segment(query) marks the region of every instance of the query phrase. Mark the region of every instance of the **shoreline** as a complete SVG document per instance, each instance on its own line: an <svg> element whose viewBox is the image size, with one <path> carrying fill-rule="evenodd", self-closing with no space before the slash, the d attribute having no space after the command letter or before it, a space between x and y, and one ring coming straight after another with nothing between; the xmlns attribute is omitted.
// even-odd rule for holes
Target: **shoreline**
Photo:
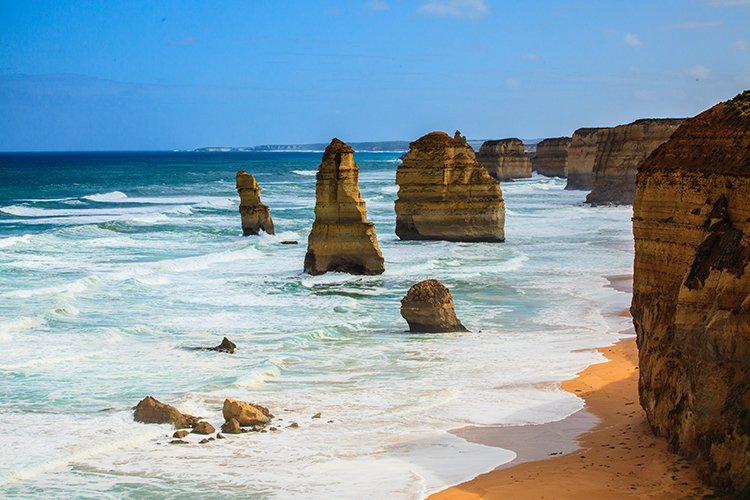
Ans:
<svg viewBox="0 0 750 500"><path fill-rule="evenodd" d="M517 458L471 480L430 495L430 500L461 500L483 498L665 498L699 498L712 492L699 479L689 460L669 452L666 441L652 434L638 399L637 349L634 338L617 341L614 345L597 349L608 358L603 362L590 365L575 377L562 383L560 388L585 399L585 408L560 421L540 425L458 429L452 433L470 441L512 450L518 454Z"/></svg>

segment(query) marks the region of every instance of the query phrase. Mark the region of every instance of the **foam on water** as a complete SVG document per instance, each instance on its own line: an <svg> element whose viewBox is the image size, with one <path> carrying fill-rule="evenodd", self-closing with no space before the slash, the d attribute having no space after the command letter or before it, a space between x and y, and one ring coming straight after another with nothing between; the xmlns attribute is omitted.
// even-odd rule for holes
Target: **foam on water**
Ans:
<svg viewBox="0 0 750 500"><path fill-rule="evenodd" d="M402 242L394 235L397 155L357 154L362 193L387 263L382 276L352 276L335 272L313 278L301 272L313 213L315 176L320 154L248 155L238 164L234 156L208 155L137 159L105 158L50 190L25 194L29 184L0 199L0 223L14 232L0 239L0 337L5 355L0 362L0 431L6 438L0 464L0 489L5 497L74 496L321 498L417 498L512 460L514 452L466 442L446 431L467 425L528 424L559 420L582 408L582 400L558 388L558 383L603 357L591 348L612 343L629 324L626 318L608 315L627 308L630 296L608 287L604 274L629 274L633 256L629 208L593 209L581 205L585 193L564 191L564 180L539 177L502 185L508 209L505 244L426 242ZM244 434L207 445L171 446L168 427L134 423L130 408L148 393L206 419L219 428L223 398L230 397L267 404L277 416L281 432ZM451 289L459 316L471 332L459 334L406 334L398 303L412 283L426 278L438 278ZM242 239L233 176L239 167L257 175L279 233ZM226 335L240 346L234 356L185 348L216 345ZM296 420L299 429L285 427Z"/></svg>

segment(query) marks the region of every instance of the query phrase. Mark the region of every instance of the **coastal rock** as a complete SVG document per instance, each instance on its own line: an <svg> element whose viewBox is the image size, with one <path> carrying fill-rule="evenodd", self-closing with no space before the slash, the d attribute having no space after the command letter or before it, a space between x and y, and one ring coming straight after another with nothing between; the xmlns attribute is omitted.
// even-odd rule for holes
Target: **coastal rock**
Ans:
<svg viewBox="0 0 750 500"><path fill-rule="evenodd" d="M221 427L222 432L229 434L239 434L242 432L241 427L238 421L234 418L229 418Z"/></svg>
<svg viewBox="0 0 750 500"><path fill-rule="evenodd" d="M184 429L182 430L175 431L172 437L174 438L181 439L187 436L190 432Z"/></svg>
<svg viewBox="0 0 750 500"><path fill-rule="evenodd" d="M373 223L367 221L365 203L360 194L358 179L359 168L354 161L352 148L335 137L325 151L317 173L315 219L308 241L308 247L304 262L304 271L310 274L319 275L331 271L368 275L375 275L384 273L384 260L378 244Z"/></svg>
<svg viewBox="0 0 750 500"><path fill-rule="evenodd" d="M401 240L427 240L504 242L505 207L499 184L476 159L473 151L464 138L453 138L442 132L432 132L411 143L409 149L397 171L396 180L399 187L398 198L395 203L396 217L396 233Z"/></svg>
<svg viewBox="0 0 750 500"><path fill-rule="evenodd" d="M659 146L668 140L683 121L682 119L642 119L629 124L610 128L600 132L595 163L593 169L593 184L591 193L587 196L586 202L596 204L632 204L635 193L635 179L638 166Z"/></svg>
<svg viewBox="0 0 750 500"><path fill-rule="evenodd" d="M268 423L271 419L271 415L267 408L260 406L232 399L226 399L223 405L223 415L226 422L230 422L231 419L236 419L240 426L248 426Z"/></svg>
<svg viewBox="0 0 750 500"><path fill-rule="evenodd" d="M205 421L201 421L194 425L192 433L204 435L208 435L214 433L215 429L210 423Z"/></svg>
<svg viewBox="0 0 750 500"><path fill-rule="evenodd" d="M178 429L191 427L198 422L198 418L191 415L181 413L178 409L170 405L161 402L150 396L146 396L135 408L134 415L134 420L142 423L171 424Z"/></svg>
<svg viewBox="0 0 750 500"><path fill-rule="evenodd" d="M417 283L410 288L405 296L401 301L401 315L407 321L411 332L464 332L468 331L457 318L451 293L439 280L431 279Z"/></svg>
<svg viewBox="0 0 750 500"><path fill-rule="evenodd" d="M237 348L235 343L234 343L225 336L222 341L218 346L210 347L193 347L190 349L196 350L200 350L221 352L233 354Z"/></svg>
<svg viewBox="0 0 750 500"><path fill-rule="evenodd" d="M591 191L593 184L593 171L598 149L598 142L602 132L608 130L608 128L582 128L575 131L568 147L568 155L566 168L567 178L566 190L582 190Z"/></svg>
<svg viewBox="0 0 750 500"><path fill-rule="evenodd" d="M658 434L666 437L672 449L694 459L705 479L720 489L745 492L750 486L750 99L749 90L732 100L719 104L685 123L641 165L638 171L633 222L635 241L634 293L631 310L637 335L640 363L640 399L652 429Z"/></svg>
<svg viewBox="0 0 750 500"><path fill-rule="evenodd" d="M257 235L261 230L268 234L275 234L273 222L270 213L269 207L260 202L260 193L261 189L254 177L241 169L236 175L236 187L240 197L240 210L242 227L244 236Z"/></svg>
<svg viewBox="0 0 750 500"><path fill-rule="evenodd" d="M525 151L523 142L517 138L507 138L509 139L486 141L482 144L476 157L479 162L487 169L492 176L501 181L509 181L518 178L527 178L532 176L532 165L530 160Z"/></svg>
<svg viewBox="0 0 750 500"><path fill-rule="evenodd" d="M544 176L565 178L567 176L566 169L568 154L568 148L572 140L570 137L562 137L545 139L538 143L535 155L532 159L532 166L539 174Z"/></svg>

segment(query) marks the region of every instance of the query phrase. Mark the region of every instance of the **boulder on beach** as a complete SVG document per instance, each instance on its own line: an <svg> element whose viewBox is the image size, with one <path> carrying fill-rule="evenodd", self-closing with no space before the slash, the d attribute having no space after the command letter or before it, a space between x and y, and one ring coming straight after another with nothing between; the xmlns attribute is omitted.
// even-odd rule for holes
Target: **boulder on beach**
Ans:
<svg viewBox="0 0 750 500"><path fill-rule="evenodd" d="M401 315L407 321L411 332L464 332L468 331L457 318L454 307L454 302L450 292L439 280L429 279L418 283L412 286L401 301Z"/></svg>
<svg viewBox="0 0 750 500"><path fill-rule="evenodd" d="M227 398L224 402L222 411L225 421L230 422L232 418L238 422L240 426L247 426L268 424L271 420L272 416L268 409L262 406Z"/></svg>
<svg viewBox="0 0 750 500"><path fill-rule="evenodd" d="M375 275L384 273L384 260L378 244L373 223L367 221L366 207L360 193L358 180L359 168L354 161L352 148L335 137L325 151L316 176L316 193L315 220L309 235L307 252L304 261L304 271L310 274L319 275L331 271L363 275Z"/></svg>
<svg viewBox="0 0 750 500"><path fill-rule="evenodd" d="M268 206L263 204L260 199L260 193L261 189L254 177L243 170L239 170L236 175L236 186L240 199L240 204L239 211L241 215L241 221L244 236L257 235L261 230L268 234L275 234L273 221L270 214L270 210Z"/></svg>
<svg viewBox="0 0 750 500"><path fill-rule="evenodd" d="M229 418L221 427L222 432L229 434L240 434L242 431L240 424L236 418Z"/></svg>
<svg viewBox="0 0 750 500"><path fill-rule="evenodd" d="M211 434L215 432L215 428L208 422L204 421L200 421L194 425L192 433L196 434L207 435Z"/></svg>
<svg viewBox="0 0 750 500"><path fill-rule="evenodd" d="M161 402L150 396L147 396L135 406L134 417L135 421L143 423L166 424L171 424L178 429L192 427L198 422L198 418L194 416L181 413L177 408Z"/></svg>

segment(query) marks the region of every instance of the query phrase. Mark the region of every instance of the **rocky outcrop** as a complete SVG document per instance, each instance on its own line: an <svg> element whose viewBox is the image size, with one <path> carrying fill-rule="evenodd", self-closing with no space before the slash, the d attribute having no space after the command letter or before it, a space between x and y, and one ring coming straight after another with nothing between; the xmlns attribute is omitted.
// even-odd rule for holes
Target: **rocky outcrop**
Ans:
<svg viewBox="0 0 750 500"><path fill-rule="evenodd" d="M271 421L272 416L268 409L262 406L248 403L232 399L225 399L222 410L225 421L230 423L232 419L236 420L240 426L264 425Z"/></svg>
<svg viewBox="0 0 750 500"><path fill-rule="evenodd" d="M198 418L191 415L181 413L178 409L170 405L161 402L150 396L147 397L140 401L135 408L134 415L134 420L142 423L171 424L178 429L191 427L198 423Z"/></svg>
<svg viewBox="0 0 750 500"><path fill-rule="evenodd" d="M499 184L476 159L473 150L459 134L453 138L442 132L432 132L411 143L409 152L405 155L396 175L396 181L399 187L398 198L395 203L396 217L396 233L401 240L431 240L504 242L505 207Z"/></svg>
<svg viewBox="0 0 750 500"><path fill-rule="evenodd" d="M234 353L237 347L235 343L230 340L224 336L222 341L219 345L212 347L192 347L189 349L196 350L213 351L218 352L222 352L232 354Z"/></svg>
<svg viewBox="0 0 750 500"><path fill-rule="evenodd" d="M240 197L240 210L242 227L244 236L257 235L261 230L268 234L275 234L273 222L270 213L270 209L260 201L260 193L261 189L253 176L241 170L236 173L236 187Z"/></svg>
<svg viewBox="0 0 750 500"><path fill-rule="evenodd" d="M303 267L308 274L317 275L332 271L369 275L381 274L384 270L384 260L378 244L373 223L367 221L365 203L360 194L358 181L359 169L353 158L353 149L335 137L325 151L317 173L315 219L308 241L308 248Z"/></svg>
<svg viewBox="0 0 750 500"><path fill-rule="evenodd" d="M601 134L609 128L582 128L575 131L572 137L571 142L568 148L568 156L566 168L567 172L567 179L566 190L582 190L591 191L593 184L593 171L598 149L598 142Z"/></svg>
<svg viewBox="0 0 750 500"><path fill-rule="evenodd" d="M509 139L487 141L482 144L476 157L479 162L485 167L492 176L501 181L509 181L518 178L527 178L532 176L532 164L525 150L523 142L519 139L515 138L507 138Z"/></svg>
<svg viewBox="0 0 750 500"><path fill-rule="evenodd" d="M680 119L642 119L627 125L623 125L600 131L596 157L593 169L594 176L592 190L585 201L595 204L632 204L635 193L635 183L637 168L657 147L667 141L684 120Z"/></svg>
<svg viewBox="0 0 750 500"><path fill-rule="evenodd" d="M468 331L457 318L451 293L439 280L429 279L418 283L412 286L401 301L401 315L407 321L411 332L464 332Z"/></svg>
<svg viewBox="0 0 750 500"><path fill-rule="evenodd" d="M635 243L634 294L631 308L637 335L640 363L640 400L655 433L667 438L673 449L694 459L706 479L719 488L737 491L750 488L750 267L750 94L749 90L732 100L718 105L686 122L673 134L670 140L655 151L638 170L633 223Z"/></svg>
<svg viewBox="0 0 750 500"><path fill-rule="evenodd" d="M214 433L215 429L210 423L205 421L201 421L196 424L195 425L192 431L193 434L208 435Z"/></svg>
<svg viewBox="0 0 750 500"><path fill-rule="evenodd" d="M545 139L537 144L536 152L532 159L532 166L539 174L544 176L565 178L567 174L566 169L568 154L568 148L572 140L570 137L555 138Z"/></svg>

